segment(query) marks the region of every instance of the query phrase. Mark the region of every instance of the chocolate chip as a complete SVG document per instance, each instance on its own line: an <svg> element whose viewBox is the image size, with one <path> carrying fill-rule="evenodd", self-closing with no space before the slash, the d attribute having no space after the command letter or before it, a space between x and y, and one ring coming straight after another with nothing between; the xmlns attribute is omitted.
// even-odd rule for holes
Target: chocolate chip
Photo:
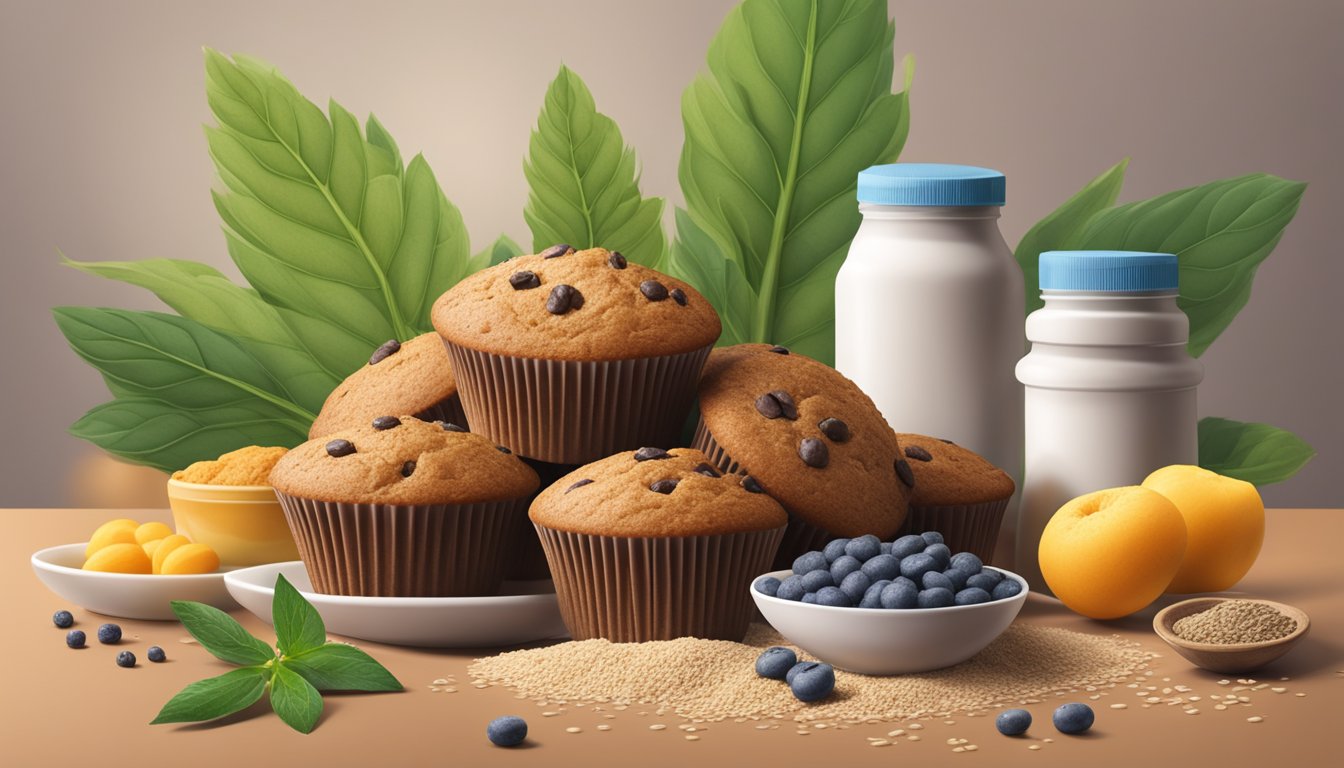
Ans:
<svg viewBox="0 0 1344 768"><path fill-rule="evenodd" d="M800 443L798 454L806 465L816 468L825 468L829 462L829 450L824 442L815 438L806 438Z"/></svg>
<svg viewBox="0 0 1344 768"><path fill-rule="evenodd" d="M756 479L749 475L745 475L740 482L740 485L747 491L753 493L764 493L764 489Z"/></svg>
<svg viewBox="0 0 1344 768"><path fill-rule="evenodd" d="M851 435L850 431L846 423L836 418L827 418L818 423L818 427L823 434L828 438L837 443L843 443L849 440Z"/></svg>
<svg viewBox="0 0 1344 768"><path fill-rule="evenodd" d="M679 288L673 288L669 293L670 296L679 306L687 306L687 295Z"/></svg>
<svg viewBox="0 0 1344 768"><path fill-rule="evenodd" d="M628 260L624 255L617 251L612 251L609 255L608 262L611 267L615 269L622 270L628 266Z"/></svg>
<svg viewBox="0 0 1344 768"><path fill-rule="evenodd" d="M512 451L508 448L502 445L497 445L496 448L501 453L508 455L512 454Z"/></svg>
<svg viewBox="0 0 1344 768"><path fill-rule="evenodd" d="M469 432L466 428L450 422L440 422L442 429L449 432Z"/></svg>
<svg viewBox="0 0 1344 768"><path fill-rule="evenodd" d="M356 448L350 441L343 439L335 439L326 443L325 448L329 456L334 457L342 457L356 453Z"/></svg>
<svg viewBox="0 0 1344 768"><path fill-rule="evenodd" d="M549 295L545 306L548 312L558 315L562 315L572 309L576 310L582 307L584 299L581 293L574 287L566 284L559 284L552 289Z"/></svg>
<svg viewBox="0 0 1344 768"><path fill-rule="evenodd" d="M553 245L542 251L539 255L544 259L554 258L564 256L574 252L574 249L568 244L561 243Z"/></svg>
<svg viewBox="0 0 1344 768"><path fill-rule="evenodd" d="M394 428L401 425L402 422L397 417L391 416L382 416L375 418L372 422L372 427L376 430L380 431Z"/></svg>
<svg viewBox="0 0 1344 768"><path fill-rule="evenodd" d="M909 445L904 448L904 455L908 458L924 462L928 462L932 460L932 456L927 450L920 446L914 445Z"/></svg>
<svg viewBox="0 0 1344 768"><path fill-rule="evenodd" d="M417 461L409 460L404 463L401 469L401 475L405 478L410 477L415 470L417 465Z"/></svg>
<svg viewBox="0 0 1344 768"><path fill-rule="evenodd" d="M938 438L940 441L950 445L956 445L954 442L948 439Z"/></svg>
<svg viewBox="0 0 1344 768"><path fill-rule="evenodd" d="M400 350L401 346L400 342L395 339L391 339L378 347L371 355L369 359L369 365L375 365Z"/></svg>
<svg viewBox="0 0 1344 768"><path fill-rule="evenodd" d="M652 491L663 494L671 494L673 490L677 487L679 481L675 479L664 479L655 482L649 486Z"/></svg>
<svg viewBox="0 0 1344 768"><path fill-rule="evenodd" d="M532 289L540 286L541 282L539 277L533 272L528 270L523 270L512 274L509 278L509 282L514 290L521 290Z"/></svg>
<svg viewBox="0 0 1344 768"><path fill-rule="evenodd" d="M781 407L784 418L795 421L798 417L798 411L795 402L789 393L781 390L776 390L769 393L778 401Z"/></svg>
<svg viewBox="0 0 1344 768"><path fill-rule="evenodd" d="M646 280L641 282L639 287L642 294L649 300L655 302L665 300L669 294L667 288L660 282L656 280Z"/></svg>
<svg viewBox="0 0 1344 768"><path fill-rule="evenodd" d="M895 471L900 480L909 488L913 488L915 483L914 475L907 461L903 459L897 459L895 463Z"/></svg>
<svg viewBox="0 0 1344 768"><path fill-rule="evenodd" d="M791 354L787 347L776 345L771 347L769 351L773 353L785 355Z"/></svg>
<svg viewBox="0 0 1344 768"><path fill-rule="evenodd" d="M593 483L593 480L585 478L577 481L568 487L565 492L566 494L573 490Z"/></svg>
<svg viewBox="0 0 1344 768"><path fill-rule="evenodd" d="M767 419L774 419L778 418L782 415L783 411L781 404L772 394L767 393L757 397L755 401L755 406L758 412Z"/></svg>
<svg viewBox="0 0 1344 768"><path fill-rule="evenodd" d="M707 463L702 462L694 468L694 472L713 478L718 478L722 476L714 467Z"/></svg>
<svg viewBox="0 0 1344 768"><path fill-rule="evenodd" d="M635 461L640 462L648 460L660 460L672 458L671 454L661 448L651 447L641 447L633 455Z"/></svg>

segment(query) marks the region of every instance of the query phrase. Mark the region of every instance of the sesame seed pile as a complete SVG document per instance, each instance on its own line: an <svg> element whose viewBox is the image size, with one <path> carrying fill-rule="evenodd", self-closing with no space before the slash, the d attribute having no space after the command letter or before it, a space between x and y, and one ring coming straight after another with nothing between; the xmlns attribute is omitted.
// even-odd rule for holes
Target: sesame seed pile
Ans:
<svg viewBox="0 0 1344 768"><path fill-rule="evenodd" d="M1220 603L1210 609L1181 618L1173 624L1173 630L1181 638L1191 642L1222 644L1265 642L1285 637L1296 630L1297 622L1269 605L1245 600L1233 600Z"/></svg>
<svg viewBox="0 0 1344 768"><path fill-rule="evenodd" d="M1114 638L1018 623L972 660L948 669L915 675L871 677L836 670L836 695L822 703L805 705L777 682L757 676L753 665L763 646L788 644L768 627L754 623L744 643L691 638L635 644L615 644L605 640L574 641L536 649L520 650L474 661L468 672L476 679L517 689L520 696L551 700L655 704L686 718L709 721L739 718L845 722L893 720L970 711L1088 686L1109 686L1127 679L1144 667L1152 656L1136 644Z"/></svg>

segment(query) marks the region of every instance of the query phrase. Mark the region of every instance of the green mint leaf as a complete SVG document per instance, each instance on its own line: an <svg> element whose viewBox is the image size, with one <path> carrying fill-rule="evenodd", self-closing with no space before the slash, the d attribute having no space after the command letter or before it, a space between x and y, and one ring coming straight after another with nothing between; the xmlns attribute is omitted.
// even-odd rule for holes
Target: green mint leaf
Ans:
<svg viewBox="0 0 1344 768"><path fill-rule="evenodd" d="M1295 214L1307 185L1266 174L1255 174L1213 182L1105 210L1090 219L1076 246L1087 249L1118 249L1176 253L1180 262L1180 306L1190 319L1189 353L1198 358L1247 303L1256 269L1271 252Z"/></svg>
<svg viewBox="0 0 1344 768"><path fill-rule="evenodd" d="M277 636L277 647L286 657L298 655L321 647L326 643L326 630L323 620L318 612L283 575L278 575L275 586L272 610L274 626Z"/></svg>
<svg viewBox="0 0 1344 768"><path fill-rule="evenodd" d="M247 667L231 671L219 676L191 683L166 703L150 724L156 724L203 721L222 717L242 710L252 705L262 697L271 674L269 670L259 667Z"/></svg>
<svg viewBox="0 0 1344 768"><path fill-rule="evenodd" d="M490 246L473 256L469 264L469 271L474 272L503 262L509 259L522 254L523 250L518 243L506 235L500 235Z"/></svg>
<svg viewBox="0 0 1344 768"><path fill-rule="evenodd" d="M619 251L636 263L657 267L663 259L667 243L662 227L663 199L641 197L635 155L626 145L613 119L597 111L590 91L577 74L563 66L548 89L536 129L532 133L524 170L530 189L524 217L532 231L534 252L556 243L567 243L579 249L599 246Z"/></svg>
<svg viewBox="0 0 1344 768"><path fill-rule="evenodd" d="M751 340L753 311L757 304L757 296L743 272L739 263L723 256L724 251L703 228L698 225L688 211L678 208L675 212L678 240L672 244L672 263L677 264L679 276L697 287L718 312L722 323L722 331L718 344L723 345L745 343Z"/></svg>
<svg viewBox="0 0 1344 768"><path fill-rule="evenodd" d="M171 601L170 606L187 631L208 651L222 660L239 665L251 665L264 664L276 658L275 651L265 642L253 636L228 614L214 607L193 601Z"/></svg>
<svg viewBox="0 0 1344 768"><path fill-rule="evenodd" d="M1199 457L1200 467L1260 486L1287 480L1297 473L1316 453L1311 446L1291 432L1262 423L1245 423L1222 418L1209 417L1200 420L1198 427Z"/></svg>
<svg viewBox="0 0 1344 768"><path fill-rule="evenodd" d="M1044 251L1070 249L1090 219L1105 208L1113 205L1122 187L1129 160L1126 158L1094 178L1078 192L1036 224L1023 236L1014 253L1023 273L1026 293L1026 310L1028 314L1043 306L1039 286L1039 255Z"/></svg>
<svg viewBox="0 0 1344 768"><path fill-rule="evenodd" d="M300 675L288 668L285 662L275 664L271 686L270 701L273 709L284 722L294 729L306 734L312 731L323 709L321 694Z"/></svg>
<svg viewBox="0 0 1344 768"><path fill-rule="evenodd" d="M334 642L285 659L285 666L297 673L320 691L403 691L403 686L388 670L362 650L353 646Z"/></svg>
<svg viewBox="0 0 1344 768"><path fill-rule="evenodd" d="M684 93L682 103L685 139L678 173L689 217L678 217L679 248L674 249L671 271L720 301L715 306L723 315L730 312L729 298L753 296L745 338L722 338L720 342L755 341L782 344L829 364L834 358L834 279L861 219L854 202L857 172L871 165L896 160L910 127L906 92L893 94L892 26L884 0L825 1L746 0L731 11L710 46L707 73L698 77ZM718 266L694 266L688 262L710 263L724 259L735 262L751 291L725 284L717 288L700 281L718 274L729 280L736 273ZM681 228L692 221L704 236ZM913 69L907 60L907 87Z"/></svg>

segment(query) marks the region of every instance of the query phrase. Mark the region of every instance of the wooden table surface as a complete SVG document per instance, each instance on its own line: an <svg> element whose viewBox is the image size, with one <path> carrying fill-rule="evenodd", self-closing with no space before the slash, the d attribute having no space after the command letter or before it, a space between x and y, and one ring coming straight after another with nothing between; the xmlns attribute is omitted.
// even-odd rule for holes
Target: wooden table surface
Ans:
<svg viewBox="0 0 1344 768"><path fill-rule="evenodd" d="M15 509L1 510L0 583L3 587L3 695L0 699L0 763L6 766L309 765L334 766L647 766L834 765L1129 766L1168 764L1221 766L1338 764L1344 690L1344 510L1270 510L1263 554L1235 593L1283 601L1305 610L1312 618L1312 630L1291 653L1252 677L1287 691L1251 690L1252 706L1215 711L1207 695L1228 693L1219 676L1194 668L1162 644L1151 631L1152 614L1171 599L1127 619L1100 623L1076 616L1053 601L1032 595L1018 620L1098 634L1119 634L1161 654L1152 664L1154 684L1189 687L1204 698L1197 717L1161 704L1144 709L1123 685L1092 702L1098 721L1088 737L1064 737L1049 726L1049 713L1062 699L1029 706L1036 720L1028 740L1003 737L994 732L992 716L926 720L921 740L872 749L866 742L904 723L815 730L803 739L789 723L773 731L730 721L710 724L697 742L684 740L681 719L635 705L608 720L588 707L569 706L561 716L541 717L542 708L503 687L472 688L466 669L473 658L498 652L409 649L358 641L408 687L403 693L326 696L324 715L312 735L298 735L266 710L253 710L210 724L148 726L161 705L185 684L229 669L198 646L179 643L187 633L176 623L118 620L141 665L129 670L114 666L115 649L98 645L93 630L106 619L66 603L43 587L31 570L29 555L40 548L83 540L97 524L115 517L171 521L167 511ZM499 714L522 714L531 726L527 748L494 749L484 737L485 724ZM72 653L49 618L59 608L69 608L90 637L91 649ZM270 628L241 608L233 613L250 631L270 641ZM171 660L163 665L146 664L143 650L154 643L165 647ZM452 676L460 683L455 694L432 693L430 682ZM979 747L975 752L952 753L949 738L965 738ZM667 730L649 731L652 722L667 723ZM1131 705L1122 711L1109 708L1117 700Z"/></svg>

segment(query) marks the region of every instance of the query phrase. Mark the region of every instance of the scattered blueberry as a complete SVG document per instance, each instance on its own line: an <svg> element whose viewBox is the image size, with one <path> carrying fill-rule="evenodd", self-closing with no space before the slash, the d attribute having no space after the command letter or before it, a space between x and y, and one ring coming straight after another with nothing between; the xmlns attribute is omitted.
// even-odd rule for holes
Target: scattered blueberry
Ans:
<svg viewBox="0 0 1344 768"><path fill-rule="evenodd" d="M936 608L947 607L953 605L955 601L955 597L950 590L942 588L934 588L920 591L917 597L917 603L919 608Z"/></svg>
<svg viewBox="0 0 1344 768"><path fill-rule="evenodd" d="M55 626L59 628L68 628L74 625L74 619L72 614L67 610L59 610L53 614L52 620Z"/></svg>
<svg viewBox="0 0 1344 768"><path fill-rule="evenodd" d="M944 543L944 538L940 532L934 531L927 531L920 534L927 545L938 544Z"/></svg>
<svg viewBox="0 0 1344 768"><path fill-rule="evenodd" d="M845 538L839 538L828 542L822 551L827 560L832 563L844 555L846 546L851 539Z"/></svg>
<svg viewBox="0 0 1344 768"><path fill-rule="evenodd" d="M880 554L880 541L877 536L870 534L849 540L845 548L845 553L856 558L862 563Z"/></svg>
<svg viewBox="0 0 1344 768"><path fill-rule="evenodd" d="M944 573L937 571L930 571L923 574L921 584L924 589L943 588L953 592L957 592L954 582Z"/></svg>
<svg viewBox="0 0 1344 768"><path fill-rule="evenodd" d="M995 586L1003 580L1002 575L996 571L987 569L967 578L966 587L976 587L988 591L992 591Z"/></svg>
<svg viewBox="0 0 1344 768"><path fill-rule="evenodd" d="M822 588L816 592L816 604L834 607L852 607L853 603L848 594L839 588L832 586L828 586Z"/></svg>
<svg viewBox="0 0 1344 768"><path fill-rule="evenodd" d="M859 604L874 581L862 571L855 571L847 576L840 584L839 588L847 597L852 605Z"/></svg>
<svg viewBox="0 0 1344 768"><path fill-rule="evenodd" d="M904 558L900 562L900 575L919 583L924 573L937 569L937 563L931 555L921 552Z"/></svg>
<svg viewBox="0 0 1344 768"><path fill-rule="evenodd" d="M789 683L794 696L800 701L809 702L818 701L830 695L834 689L835 683L834 669L828 664L817 662L807 662L789 671L793 678Z"/></svg>
<svg viewBox="0 0 1344 768"><path fill-rule="evenodd" d="M992 589L991 595L994 600L1001 600L1013 597L1021 593L1022 589L1020 583L1012 579L1004 579Z"/></svg>
<svg viewBox="0 0 1344 768"><path fill-rule="evenodd" d="M775 596L781 599L793 601L797 601L801 599L807 591L803 586L801 576L795 574L788 577L782 581L777 589Z"/></svg>
<svg viewBox="0 0 1344 768"><path fill-rule="evenodd" d="M995 722L997 730L1002 734L1008 736L1018 736L1024 734L1029 728L1032 722L1032 715L1025 709L1008 709L999 714Z"/></svg>
<svg viewBox="0 0 1344 768"><path fill-rule="evenodd" d="M880 595L880 603L882 608L889 609L902 609L915 608L918 604L918 590L912 581L900 577L884 588Z"/></svg>
<svg viewBox="0 0 1344 768"><path fill-rule="evenodd" d="M886 580L883 580L872 583L865 592L863 597L859 603L858 607L863 608L881 608L880 595L884 588L893 582Z"/></svg>
<svg viewBox="0 0 1344 768"><path fill-rule="evenodd" d="M1093 711L1088 705L1080 703L1067 703L1057 708L1053 714L1053 724L1061 733L1070 734L1080 734L1090 729L1096 717Z"/></svg>
<svg viewBox="0 0 1344 768"><path fill-rule="evenodd" d="M771 576L759 578L755 584L756 591L763 594L776 597L782 582L778 578Z"/></svg>
<svg viewBox="0 0 1344 768"><path fill-rule="evenodd" d="M163 649L158 646L152 646L147 649L147 657L150 662L159 663L166 661L166 655Z"/></svg>
<svg viewBox="0 0 1344 768"><path fill-rule="evenodd" d="M136 657L131 651L121 651L116 657L116 664L121 667L126 668L130 668L136 666Z"/></svg>
<svg viewBox="0 0 1344 768"><path fill-rule="evenodd" d="M819 590L824 587L835 586L835 581L830 571L824 568L815 570L805 573L802 577L802 582L804 587L807 592L814 592Z"/></svg>
<svg viewBox="0 0 1344 768"><path fill-rule="evenodd" d="M826 556L820 551L809 551L795 559L792 565L792 570L797 574L805 574L812 571L820 569L828 569L830 564L827 560Z"/></svg>
<svg viewBox="0 0 1344 768"><path fill-rule="evenodd" d="M502 747L512 747L517 746L525 741L528 730L527 722L522 718L515 716L502 716L491 721L487 727L487 737L494 745Z"/></svg>
<svg viewBox="0 0 1344 768"><path fill-rule="evenodd" d="M872 580L895 579L900 573L900 560L890 554L880 554L866 561L862 567L862 572Z"/></svg>
<svg viewBox="0 0 1344 768"><path fill-rule="evenodd" d="M818 601L816 592L806 592L799 601L803 603L816 604Z"/></svg>
<svg viewBox="0 0 1344 768"><path fill-rule="evenodd" d="M97 635L99 642L105 644L114 644L120 641L122 637L122 631L118 624L111 623L106 623L99 627Z"/></svg>
<svg viewBox="0 0 1344 768"><path fill-rule="evenodd" d="M835 583L842 583L845 578L852 573L860 570L863 565L858 559L850 555L842 555L834 560L831 564L830 568L830 572Z"/></svg>
<svg viewBox="0 0 1344 768"><path fill-rule="evenodd" d="M953 585L954 591L958 591L965 588L967 580L972 573L953 566L953 567L946 569L943 573Z"/></svg>
<svg viewBox="0 0 1344 768"><path fill-rule="evenodd" d="M952 555L950 549L947 545L940 543L928 545L923 553L930 555L937 562L939 570L949 567Z"/></svg>
<svg viewBox="0 0 1344 768"><path fill-rule="evenodd" d="M990 602L993 599L988 591L976 587L968 587L955 593L954 599L955 605L971 605Z"/></svg>
<svg viewBox="0 0 1344 768"><path fill-rule="evenodd" d="M961 552L953 555L950 562L951 567L958 568L970 574L979 573L983 567L983 563L979 557L972 553L968 552Z"/></svg>
<svg viewBox="0 0 1344 768"><path fill-rule="evenodd" d="M783 680L788 672L797 664L796 654L790 649L778 645L767 649L758 656L755 665L755 671L759 676L771 679Z"/></svg>
<svg viewBox="0 0 1344 768"><path fill-rule="evenodd" d="M928 544L920 535L907 535L893 541L890 554L900 559L904 558L923 551Z"/></svg>
<svg viewBox="0 0 1344 768"><path fill-rule="evenodd" d="M73 630L67 633L66 640L67 646L76 649L85 647L86 638L85 633L80 630Z"/></svg>
<svg viewBox="0 0 1344 768"><path fill-rule="evenodd" d="M796 677L801 671L802 669L815 662L798 662L787 670L785 677L785 682L791 685Z"/></svg>

